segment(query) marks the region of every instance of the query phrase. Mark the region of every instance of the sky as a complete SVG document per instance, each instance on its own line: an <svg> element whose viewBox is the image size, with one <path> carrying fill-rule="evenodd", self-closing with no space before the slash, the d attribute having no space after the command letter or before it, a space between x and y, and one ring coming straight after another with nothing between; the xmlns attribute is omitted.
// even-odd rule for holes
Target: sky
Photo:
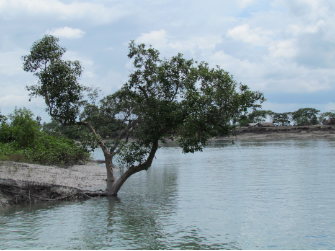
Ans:
<svg viewBox="0 0 335 251"><path fill-rule="evenodd" d="M102 97L116 91L126 82L131 71L131 62L127 56L129 42L144 43L158 49L163 57L168 58L182 52L186 59L208 62L211 67L219 66L233 75L236 81L248 85L251 90L263 92L267 101L263 103L262 109L278 112L291 112L303 108L315 108L323 112L335 110L335 14L335 0L205 0L119 0L0 0L0 106L2 116L13 112L14 108L26 107L42 118L45 123L51 120L45 111L46 107L43 98L36 98L29 102L29 94L24 87L38 83L32 73L23 72L21 56L29 54L31 45L48 33L60 38L59 44L67 49L63 59L70 60L79 60L85 69L80 81L83 85L99 87L102 91Z"/></svg>

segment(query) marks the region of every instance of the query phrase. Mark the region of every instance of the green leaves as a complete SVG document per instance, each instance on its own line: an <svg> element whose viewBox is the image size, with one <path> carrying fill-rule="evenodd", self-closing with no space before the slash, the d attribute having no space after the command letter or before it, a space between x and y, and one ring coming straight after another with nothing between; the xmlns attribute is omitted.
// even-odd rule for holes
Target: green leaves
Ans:
<svg viewBox="0 0 335 251"><path fill-rule="evenodd" d="M291 121L290 120L291 114L290 112L287 112L283 113L274 113L273 116L273 123L280 124L278 125L285 126L290 125Z"/></svg>
<svg viewBox="0 0 335 251"><path fill-rule="evenodd" d="M199 63L192 60L186 60L180 53L170 58L161 58L158 50L144 44L136 45L134 41L130 41L128 57L133 60L133 72L129 75L129 79L118 92L104 97L98 104L94 103L99 93L77 83L83 69L78 61L71 62L60 59L66 50L58 45L58 39L52 36L46 36L41 40L36 42L31 49L31 54L23 57L24 63L24 70L34 72L39 80L37 85L27 87L31 96L42 96L45 100L49 114L57 121L65 125L71 125L75 124L86 126L92 134L82 134L85 139L83 145L87 145L91 142L94 148L97 141L107 154L105 146L96 131L117 132L110 147L111 155L120 154L119 160L129 166L135 163L142 163L149 155L150 150L154 154L157 149L157 140L177 139L184 152L202 151L208 140L219 135L228 135L235 127L232 121L250 108L254 109L259 108L265 99L262 93L250 91L246 85L239 84L234 80L233 76L219 67L211 68L204 62ZM91 104L83 100L84 91L91 91ZM129 144L124 144L120 142L123 137L127 139L131 135L135 141ZM84 108L79 115L80 107Z"/></svg>
<svg viewBox="0 0 335 251"><path fill-rule="evenodd" d="M33 162L43 164L72 165L80 161L89 159L89 153L81 146L76 145L74 140L67 139L59 135L52 136L40 130L40 127L37 120L32 119L33 115L31 111L25 108L15 109L13 114L9 115L11 123L2 122L0 129L0 159L4 159L20 161Z"/></svg>
<svg viewBox="0 0 335 251"><path fill-rule="evenodd" d="M134 142L124 144L119 147L123 147L122 148L116 159L118 163L129 168L131 165L138 164L136 165L141 164L145 162L147 156L149 155L150 151L150 146L145 146L141 145L138 141L134 141Z"/></svg>
<svg viewBox="0 0 335 251"><path fill-rule="evenodd" d="M329 111L331 112L325 112L320 114L318 118L319 119L319 123L323 123L322 124L326 123L327 119L335 119L335 111L333 110Z"/></svg>
<svg viewBox="0 0 335 251"><path fill-rule="evenodd" d="M292 118L298 126L299 125L314 125L318 124L317 114L321 111L314 108L302 108L294 112L292 112Z"/></svg>
<svg viewBox="0 0 335 251"><path fill-rule="evenodd" d="M146 49L144 44L136 46L133 40L130 44L130 52L128 56L134 60L134 72L130 74L129 80L124 87L136 103L138 108L136 114L139 123L133 133L140 145L147 146L151 142L168 138L172 139L177 138L184 152L201 151L206 145L208 140L219 135L226 135L235 128L230 122L249 108L257 108L265 100L262 93L250 91L246 85L238 84L229 73L219 68L211 69L206 62L197 63L192 60L187 60L180 54L169 59L160 59L158 51L151 48Z"/></svg>
<svg viewBox="0 0 335 251"><path fill-rule="evenodd" d="M48 65L54 61L59 60L66 51L66 49L58 45L59 38L57 38L51 35L46 35L40 40L35 42L31 48L31 54L21 57L24 62L23 69L28 72L34 72L38 77L40 71L42 71L46 69Z"/></svg>
<svg viewBox="0 0 335 251"><path fill-rule="evenodd" d="M76 119L79 114L80 101L83 97L83 93L87 88L77 83L82 72L82 68L79 61L65 61L61 59L66 50L58 45L59 39L54 37L51 35L46 35L40 40L34 43L32 47L29 55L22 57L24 61L23 66L24 71L34 72L38 79L39 80L37 85L27 86L26 88L30 93L30 98L39 96L43 97L47 106L48 113L55 119L65 125L70 124L74 124Z"/></svg>

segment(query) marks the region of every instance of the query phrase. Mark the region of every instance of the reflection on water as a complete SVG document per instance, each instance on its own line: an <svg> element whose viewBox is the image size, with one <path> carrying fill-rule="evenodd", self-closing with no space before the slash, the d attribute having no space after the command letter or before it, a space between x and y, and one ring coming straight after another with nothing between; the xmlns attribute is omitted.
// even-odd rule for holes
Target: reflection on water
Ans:
<svg viewBox="0 0 335 251"><path fill-rule="evenodd" d="M140 172L129 179L120 191L118 198L99 198L91 200L73 202L43 203L0 209L0 248L5 249L236 249L335 249L335 202L334 198L335 186L334 153L335 141L317 140L300 141L238 142L235 146L226 141L215 141L202 153L183 155L174 143L165 144L159 151L152 167L146 172Z"/></svg>

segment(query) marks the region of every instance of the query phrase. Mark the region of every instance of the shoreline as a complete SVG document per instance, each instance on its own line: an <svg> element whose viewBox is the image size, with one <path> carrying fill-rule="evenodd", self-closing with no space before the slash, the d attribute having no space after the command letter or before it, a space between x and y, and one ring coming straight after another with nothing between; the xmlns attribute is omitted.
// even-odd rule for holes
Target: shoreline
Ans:
<svg viewBox="0 0 335 251"><path fill-rule="evenodd" d="M335 139L335 126L316 125L314 126L289 126L267 127L245 127L237 128L234 132L236 135L231 134L230 136L218 137L214 140L232 140L237 141L260 140L295 140L318 139L328 139L332 140Z"/></svg>
<svg viewBox="0 0 335 251"><path fill-rule="evenodd" d="M91 161L83 165L75 165L68 168L10 161L4 161L0 163L0 207L1 207L44 200L48 201L68 199L78 199L91 198L91 196L104 196L103 192L106 187L106 171L105 166L100 165L96 162ZM211 140L244 141L252 141L259 140L263 141L272 140L301 140L318 139L335 140L335 126L304 126L302 127L294 126L288 127L270 127L248 128L237 128L234 135L223 137L218 137ZM114 173L118 176L120 173L120 169L114 169Z"/></svg>
<svg viewBox="0 0 335 251"><path fill-rule="evenodd" d="M91 196L99 196L99 192L103 196L103 192L106 187L106 170L104 166L100 166L93 162L89 162L84 165L76 165L66 168L55 166L49 166L37 164L25 163L10 161L4 161L0 163L0 207L44 200L48 201L68 199L79 199L88 198ZM119 169L114 172L118 173Z"/></svg>

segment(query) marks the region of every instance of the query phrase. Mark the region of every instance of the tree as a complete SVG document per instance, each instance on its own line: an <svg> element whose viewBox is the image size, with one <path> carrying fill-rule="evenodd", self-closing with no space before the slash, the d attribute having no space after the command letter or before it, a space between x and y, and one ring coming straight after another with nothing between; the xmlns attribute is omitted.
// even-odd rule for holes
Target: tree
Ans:
<svg viewBox="0 0 335 251"><path fill-rule="evenodd" d="M294 112L292 112L292 118L295 122L295 124L299 126L308 125L314 125L318 124L318 121L317 114L321 111L314 108L300 108L300 109Z"/></svg>
<svg viewBox="0 0 335 251"><path fill-rule="evenodd" d="M133 174L149 168L159 147L158 142L168 139L177 140L184 153L200 151L207 146L208 140L218 135L228 135L236 127L229 122L249 108L258 108L264 100L263 93L250 91L246 85L238 84L229 73L217 66L215 69L210 68L207 63L184 59L181 53L169 59L161 59L158 51L151 47L147 48L144 44L136 45L133 40L129 45L129 52L128 57L133 60L134 69L128 80L119 91L104 98L96 105L83 100L84 92L88 89L80 85L77 81L80 71L79 63L74 64L70 62L64 63L59 56L66 50L58 46L58 40L51 36L47 36L33 44L30 55L24 57L24 65L35 65L34 50L47 46L54 49L54 53L47 50L43 58L48 63L41 67L29 67L24 69L29 71L38 72L39 84L28 88L32 95L42 96L45 100L49 114L64 125L84 125L90 130L92 136L102 149L105 157L107 176L107 187L105 191L107 195L116 195L125 181ZM111 123L118 125L113 129L117 136L106 145L93 127L99 124L107 125ZM117 180L112 171L112 160L115 155L119 161L128 168ZM49 55L57 55L57 60L46 60ZM129 136L135 138L131 143L126 142ZM62 82L55 87L55 80ZM79 114L80 107L84 108L83 112ZM60 100L55 97L65 96ZM69 80L71 85L65 84Z"/></svg>
<svg viewBox="0 0 335 251"><path fill-rule="evenodd" d="M335 117L335 111L333 110L329 111L331 112L325 112L320 114L318 118L319 119L319 123L324 124L326 124L328 119L333 119L334 121Z"/></svg>
<svg viewBox="0 0 335 251"><path fill-rule="evenodd" d="M247 112L241 115L240 116L238 120L240 126L244 126L248 123L252 123L265 122L268 115L269 116L273 116L274 112L273 112L269 110L259 110L255 109L250 113Z"/></svg>
<svg viewBox="0 0 335 251"><path fill-rule="evenodd" d="M272 117L273 123L279 124L281 126L286 126L290 125L291 121L290 120L291 113L290 112L287 112L283 113L273 113Z"/></svg>
<svg viewBox="0 0 335 251"><path fill-rule="evenodd" d="M0 109L0 122L4 121L8 118L5 117L7 116L1 115L1 107Z"/></svg>

